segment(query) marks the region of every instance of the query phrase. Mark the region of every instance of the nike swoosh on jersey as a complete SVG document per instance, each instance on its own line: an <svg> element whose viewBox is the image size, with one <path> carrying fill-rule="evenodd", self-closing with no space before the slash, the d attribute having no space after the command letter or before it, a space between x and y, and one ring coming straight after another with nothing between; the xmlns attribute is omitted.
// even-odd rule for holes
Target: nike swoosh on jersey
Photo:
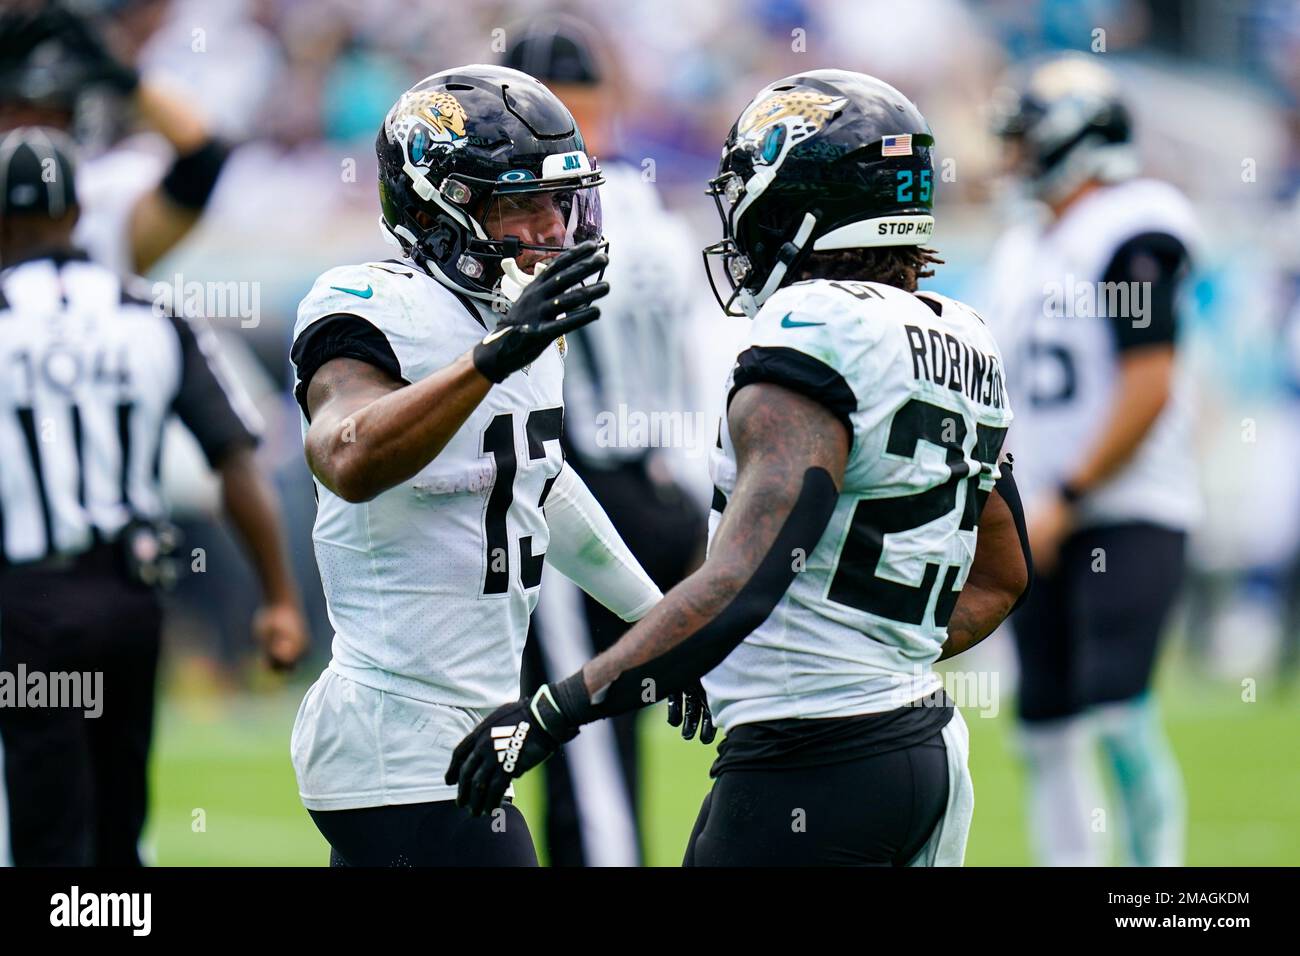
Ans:
<svg viewBox="0 0 1300 956"><path fill-rule="evenodd" d="M346 293L354 295L363 299L370 299L373 295L373 287L369 283L364 290L360 290L343 287L331 286L330 288Z"/></svg>
<svg viewBox="0 0 1300 956"><path fill-rule="evenodd" d="M788 313L782 319L780 324L782 328L793 328L817 326L821 326L827 324L824 322L809 322L794 320L792 321L790 317L793 313Z"/></svg>

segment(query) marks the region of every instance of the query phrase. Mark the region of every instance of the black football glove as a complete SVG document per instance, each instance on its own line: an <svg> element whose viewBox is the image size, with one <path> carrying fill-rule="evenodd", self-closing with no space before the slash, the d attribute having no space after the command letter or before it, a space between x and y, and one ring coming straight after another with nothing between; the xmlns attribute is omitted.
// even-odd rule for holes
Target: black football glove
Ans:
<svg viewBox="0 0 1300 956"><path fill-rule="evenodd" d="M684 740L693 739L698 728L700 742L705 745L712 743L716 735L716 730L703 688L697 682L693 687L681 692L669 695L667 699L668 705L667 721L671 727L681 727L681 734Z"/></svg>
<svg viewBox="0 0 1300 956"><path fill-rule="evenodd" d="M585 687L574 687L574 680L582 681L580 673L558 685L542 685L530 700L522 699L499 708L482 721L455 749L444 781L450 786L458 784L457 806L468 808L475 817L499 807L511 781L544 761L563 744L578 734L579 724L567 717L560 703L569 694L580 693L586 699Z"/></svg>
<svg viewBox="0 0 1300 956"><path fill-rule="evenodd" d="M566 250L550 262L539 276L528 284L492 333L473 348L473 361L479 372L494 383L501 383L505 378L535 361L554 340L599 318L599 309L590 303L608 293L609 285L604 281L582 286L583 280L603 270L608 264L608 258L596 241L588 241Z"/></svg>

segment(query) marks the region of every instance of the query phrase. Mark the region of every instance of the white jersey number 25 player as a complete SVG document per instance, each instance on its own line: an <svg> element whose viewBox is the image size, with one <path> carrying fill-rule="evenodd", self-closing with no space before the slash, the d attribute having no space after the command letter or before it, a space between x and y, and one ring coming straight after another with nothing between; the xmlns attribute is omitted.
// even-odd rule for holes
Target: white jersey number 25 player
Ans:
<svg viewBox="0 0 1300 956"><path fill-rule="evenodd" d="M1026 537L1011 479L1000 474L999 450L1011 418L997 345L979 317L960 303L915 289L935 256L924 246L932 232L933 135L917 108L894 88L863 74L820 69L779 80L759 92L730 132L713 187L725 238L705 252L721 257L736 302L754 325L727 383L727 409L712 463L716 489L708 559L614 645L569 678L492 714L458 747L450 776L460 783L459 797L478 813L492 807L509 782L589 721L630 709L692 688L700 677L717 721L727 732L712 772L716 781L687 844L687 865L905 865L961 862L971 810L965 727L930 665L983 639L1012 608L1027 586ZM519 742L512 768L494 759L494 727L518 722L540 725ZM797 809L808 825L791 827Z"/></svg>

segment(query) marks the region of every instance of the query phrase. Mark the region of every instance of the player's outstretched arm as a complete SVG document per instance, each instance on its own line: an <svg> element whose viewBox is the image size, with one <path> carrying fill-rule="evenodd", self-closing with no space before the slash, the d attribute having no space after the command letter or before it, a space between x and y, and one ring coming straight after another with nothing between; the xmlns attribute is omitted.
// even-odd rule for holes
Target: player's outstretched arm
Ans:
<svg viewBox="0 0 1300 956"><path fill-rule="evenodd" d="M834 509L849 453L850 434L838 418L820 403L776 384L757 383L738 390L728 408L728 424L737 457L737 483L703 565L674 589L636 626L583 669L586 688L601 701L599 717L645 705L693 682L711 670L771 613L820 539ZM646 699L646 689L653 689L654 699Z"/></svg>
<svg viewBox="0 0 1300 956"><path fill-rule="evenodd" d="M550 531L545 561L626 622L639 621L663 596L626 545L599 503L576 472L566 464L555 481L547 497L544 509ZM668 696L668 724L680 728L683 739L693 739L698 731L701 742L707 744L713 742L715 730L703 690L698 684Z"/></svg>
<svg viewBox="0 0 1300 956"><path fill-rule="evenodd" d="M990 495L980 516L976 554L966 581L948 623L948 636L938 659L943 660L964 652L984 639L1015 609L1027 594L1032 574L1032 564L1023 513L1009 463L1005 462L1001 465L1003 475Z"/></svg>
<svg viewBox="0 0 1300 956"><path fill-rule="evenodd" d="M372 364L352 358L335 358L325 363L313 375L306 394L311 423L305 439L306 459L313 473L327 488L348 502L364 502L415 475L438 454L488 392L492 383L477 370L469 352L416 384L406 385Z"/></svg>
<svg viewBox="0 0 1300 956"><path fill-rule="evenodd" d="M167 139L176 152L176 158L160 183L152 190L140 196L130 213L128 232L135 272L146 272L190 233L199 220L212 194L229 153L229 146L211 134L206 122L197 115L192 99L143 80L135 90L134 103L148 125Z"/></svg>
<svg viewBox="0 0 1300 956"><path fill-rule="evenodd" d="M329 359L312 375L307 391L307 406L311 422L305 442L306 458L314 474L327 488L348 502L364 502L412 477L437 456L492 387L535 360L556 338L597 319L600 311L591 303L609 292L605 281L583 286L583 280L605 268L609 260L594 241L571 248L555 258L542 275L532 281L495 328L484 340L446 367L410 386L368 362L342 357Z"/></svg>
<svg viewBox="0 0 1300 956"><path fill-rule="evenodd" d="M848 456L850 439L843 423L820 403L778 385L758 382L739 389L730 404L727 421L737 456L738 482L703 565L671 591L614 645L564 682L544 686L531 698L506 705L490 715L456 748L446 780L459 785L458 802L477 815L497 807L511 779L538 764L589 721L645 706L687 687L714 667L771 613L818 542L833 513ZM507 741L500 757L497 752L499 740Z"/></svg>

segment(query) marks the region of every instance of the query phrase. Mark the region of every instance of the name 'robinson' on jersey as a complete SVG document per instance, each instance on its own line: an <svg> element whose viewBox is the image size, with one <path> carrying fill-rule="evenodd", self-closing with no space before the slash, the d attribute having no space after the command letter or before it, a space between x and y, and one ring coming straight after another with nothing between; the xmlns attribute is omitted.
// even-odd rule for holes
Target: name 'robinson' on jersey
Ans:
<svg viewBox="0 0 1300 956"><path fill-rule="evenodd" d="M998 345L978 315L961 303L930 292L913 294L875 282L811 280L780 289L763 306L727 383L728 397L751 378L783 383L824 403L843 420L853 438L841 492L829 526L773 613L703 681L716 720L722 727L787 718L832 718L887 711L934 692L942 684L931 668L946 638L947 623L975 556L978 516L1000 473L997 461L1011 417ZM736 458L724 416L710 466L716 488L709 529L712 537L737 480Z"/></svg>

